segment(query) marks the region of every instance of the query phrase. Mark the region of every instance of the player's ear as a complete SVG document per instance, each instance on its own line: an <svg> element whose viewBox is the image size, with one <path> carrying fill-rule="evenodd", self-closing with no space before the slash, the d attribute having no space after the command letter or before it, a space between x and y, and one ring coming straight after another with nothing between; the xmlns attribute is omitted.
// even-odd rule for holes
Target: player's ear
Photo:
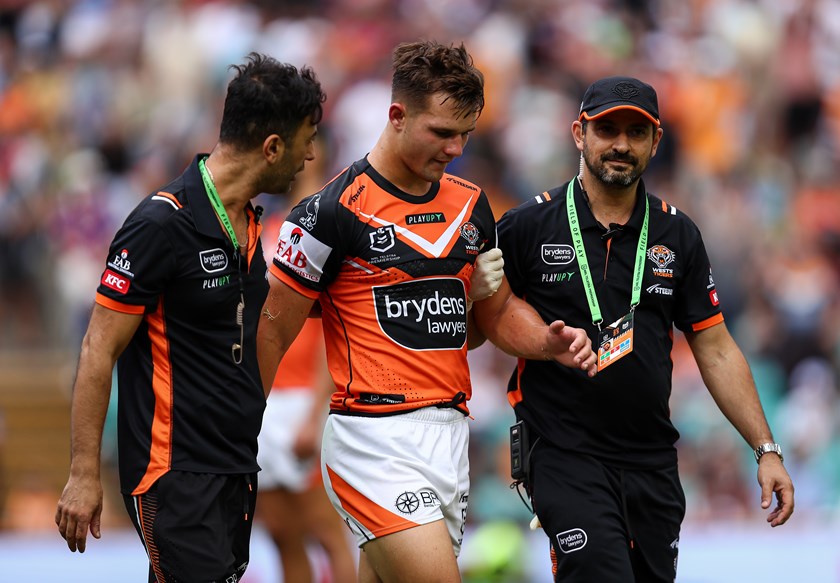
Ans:
<svg viewBox="0 0 840 583"><path fill-rule="evenodd" d="M389 108L388 116L389 122L396 130L402 130L405 126L407 115L405 106L401 103L392 103Z"/></svg>
<svg viewBox="0 0 840 583"><path fill-rule="evenodd" d="M274 163L281 160L285 150L285 143L281 137L277 134L271 134L264 140L262 148L263 155L269 163Z"/></svg>

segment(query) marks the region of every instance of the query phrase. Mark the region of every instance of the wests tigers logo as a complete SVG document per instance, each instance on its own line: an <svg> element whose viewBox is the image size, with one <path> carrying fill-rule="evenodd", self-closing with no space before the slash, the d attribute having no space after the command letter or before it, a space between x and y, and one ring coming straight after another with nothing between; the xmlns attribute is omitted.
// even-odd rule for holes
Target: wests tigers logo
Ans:
<svg viewBox="0 0 840 583"><path fill-rule="evenodd" d="M653 271L654 276L672 278L674 273L674 269L668 269L667 266L673 263L676 258L676 254L667 247L663 245L654 245L647 250L647 258L655 264Z"/></svg>

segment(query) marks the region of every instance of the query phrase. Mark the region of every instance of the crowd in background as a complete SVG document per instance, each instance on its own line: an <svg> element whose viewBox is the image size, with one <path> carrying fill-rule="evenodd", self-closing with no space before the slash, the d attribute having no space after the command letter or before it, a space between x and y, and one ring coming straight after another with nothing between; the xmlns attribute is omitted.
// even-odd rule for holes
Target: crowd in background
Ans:
<svg viewBox="0 0 840 583"><path fill-rule="evenodd" d="M230 66L253 49L316 71L329 97L317 144L319 160L297 186L312 191L369 150L381 130L390 95L390 51L398 42L423 38L464 43L485 75L487 104L463 156L448 171L482 185L498 214L576 174L579 158L570 133L584 88L596 78L616 74L636 76L657 88L665 137L644 179L650 191L687 213L702 229L728 326L748 357L776 439L786 448L786 463L796 487L797 519L840 521L840 0L295 0L276 1L196 0L3 0L0 11L0 350L78 349L112 235L139 199L182 171L197 152L213 148ZM706 392L685 342L676 334L672 415L680 434L680 469L688 500L688 520L762 519L751 451L725 421ZM474 384L471 519L476 524L504 519L526 525L530 515L508 485L506 440L511 414L503 391L514 362L487 345L470 355ZM267 212L282 212L283 206L266 198Z"/></svg>

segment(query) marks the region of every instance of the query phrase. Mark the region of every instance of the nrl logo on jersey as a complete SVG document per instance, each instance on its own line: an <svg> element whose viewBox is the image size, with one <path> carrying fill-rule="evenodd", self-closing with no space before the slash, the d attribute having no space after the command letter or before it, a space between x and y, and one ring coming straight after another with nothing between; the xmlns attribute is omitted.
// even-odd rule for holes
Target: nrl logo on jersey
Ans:
<svg viewBox="0 0 840 583"><path fill-rule="evenodd" d="M667 278L673 278L674 270L666 267L674 262L676 258L676 254L667 247L663 245L656 245L649 248L647 252L647 258L655 264L655 266L652 271L655 276Z"/></svg>
<svg viewBox="0 0 840 583"><path fill-rule="evenodd" d="M391 224L386 226L380 227L369 234L370 240L370 249L382 253L394 247L396 238L394 228Z"/></svg>

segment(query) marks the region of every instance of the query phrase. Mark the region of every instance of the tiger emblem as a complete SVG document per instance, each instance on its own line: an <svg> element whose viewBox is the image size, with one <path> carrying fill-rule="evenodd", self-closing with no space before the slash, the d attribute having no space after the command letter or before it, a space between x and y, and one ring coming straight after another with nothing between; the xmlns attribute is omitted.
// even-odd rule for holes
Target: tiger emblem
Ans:
<svg viewBox="0 0 840 583"><path fill-rule="evenodd" d="M675 253L665 246L663 245L656 245L648 249L647 256L659 269L665 268L675 260Z"/></svg>
<svg viewBox="0 0 840 583"><path fill-rule="evenodd" d="M465 239L472 245L476 245L479 239L480 235L478 230L474 224L470 222L466 222L461 226L460 231L461 236Z"/></svg>

